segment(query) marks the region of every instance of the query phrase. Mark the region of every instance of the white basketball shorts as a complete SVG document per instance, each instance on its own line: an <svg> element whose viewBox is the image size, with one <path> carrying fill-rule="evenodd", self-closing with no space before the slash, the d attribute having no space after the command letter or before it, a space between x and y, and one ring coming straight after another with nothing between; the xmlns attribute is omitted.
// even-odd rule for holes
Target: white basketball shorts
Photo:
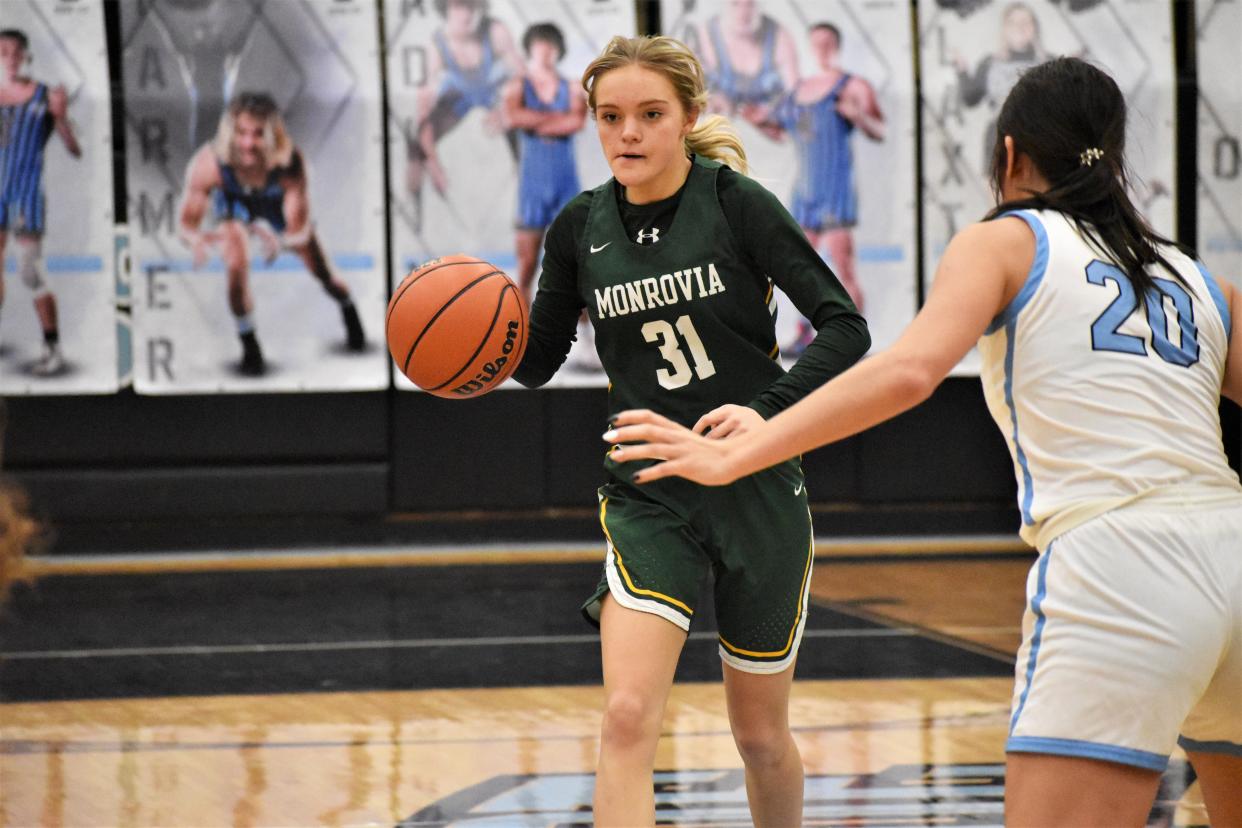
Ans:
<svg viewBox="0 0 1242 828"><path fill-rule="evenodd" d="M1162 771L1178 739L1186 750L1242 755L1242 501L1199 508L1133 505L1098 516L1056 538L1040 555L1028 578L1022 645L1018 654L1007 751L1086 757Z"/></svg>

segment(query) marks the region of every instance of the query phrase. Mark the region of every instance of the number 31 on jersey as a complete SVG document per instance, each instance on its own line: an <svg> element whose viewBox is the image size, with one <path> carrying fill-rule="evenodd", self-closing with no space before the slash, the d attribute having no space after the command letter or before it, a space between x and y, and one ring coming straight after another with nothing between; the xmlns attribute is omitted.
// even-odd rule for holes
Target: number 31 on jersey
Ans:
<svg viewBox="0 0 1242 828"><path fill-rule="evenodd" d="M661 387L672 390L686 386L695 375L700 380L705 380L717 373L713 363L708 357L703 344L688 315L682 315L672 325L666 320L652 320L642 325L641 332L646 342L658 343L661 357L672 366L672 370L661 368L657 370L657 379ZM683 353L677 333L684 339L694 363L693 371Z"/></svg>

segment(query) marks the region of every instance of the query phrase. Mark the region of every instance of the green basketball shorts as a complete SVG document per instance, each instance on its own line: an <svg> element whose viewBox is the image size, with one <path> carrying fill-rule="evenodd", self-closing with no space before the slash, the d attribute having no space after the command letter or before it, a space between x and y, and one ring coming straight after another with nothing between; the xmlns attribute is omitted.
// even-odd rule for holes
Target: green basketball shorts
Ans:
<svg viewBox="0 0 1242 828"><path fill-rule="evenodd" d="M805 623L813 558L813 534L802 472L797 461L790 461L722 487L702 487L682 482L674 487L610 482L599 490L600 518L607 543L604 578L582 609L587 618L597 624L602 598L607 594L629 609L655 614L688 631L707 569L713 572L720 655L731 667L751 673L780 673L794 662Z"/></svg>

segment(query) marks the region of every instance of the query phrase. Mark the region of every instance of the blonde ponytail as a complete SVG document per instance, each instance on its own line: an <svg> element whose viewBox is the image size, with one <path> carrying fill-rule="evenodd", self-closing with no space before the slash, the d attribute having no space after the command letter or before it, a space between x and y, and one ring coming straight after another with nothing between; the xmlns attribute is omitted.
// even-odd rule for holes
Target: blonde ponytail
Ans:
<svg viewBox="0 0 1242 828"><path fill-rule="evenodd" d="M699 122L686 137L685 142L688 151L724 163L739 173L747 174L749 170L746 153L741 140L729 121L721 115L712 115Z"/></svg>
<svg viewBox="0 0 1242 828"><path fill-rule="evenodd" d="M705 75L701 64L691 49L679 40L663 36L647 36L633 37L615 36L583 73L582 86L587 94L589 107L594 114L596 104L594 90L600 77L611 70L630 65L638 65L659 73L669 80L683 108L687 111L705 112L708 102ZM686 151L725 163L742 174L749 171L745 150L739 137L725 117L713 114L704 119L694 127L685 139Z"/></svg>

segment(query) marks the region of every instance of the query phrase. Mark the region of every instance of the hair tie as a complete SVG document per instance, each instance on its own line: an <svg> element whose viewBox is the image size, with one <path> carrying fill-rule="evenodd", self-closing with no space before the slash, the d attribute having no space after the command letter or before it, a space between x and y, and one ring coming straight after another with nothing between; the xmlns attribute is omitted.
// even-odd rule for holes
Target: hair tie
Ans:
<svg viewBox="0 0 1242 828"><path fill-rule="evenodd" d="M1080 161L1080 166L1091 167L1095 162L1103 157L1104 153L1100 148L1092 147L1080 153L1079 157Z"/></svg>

